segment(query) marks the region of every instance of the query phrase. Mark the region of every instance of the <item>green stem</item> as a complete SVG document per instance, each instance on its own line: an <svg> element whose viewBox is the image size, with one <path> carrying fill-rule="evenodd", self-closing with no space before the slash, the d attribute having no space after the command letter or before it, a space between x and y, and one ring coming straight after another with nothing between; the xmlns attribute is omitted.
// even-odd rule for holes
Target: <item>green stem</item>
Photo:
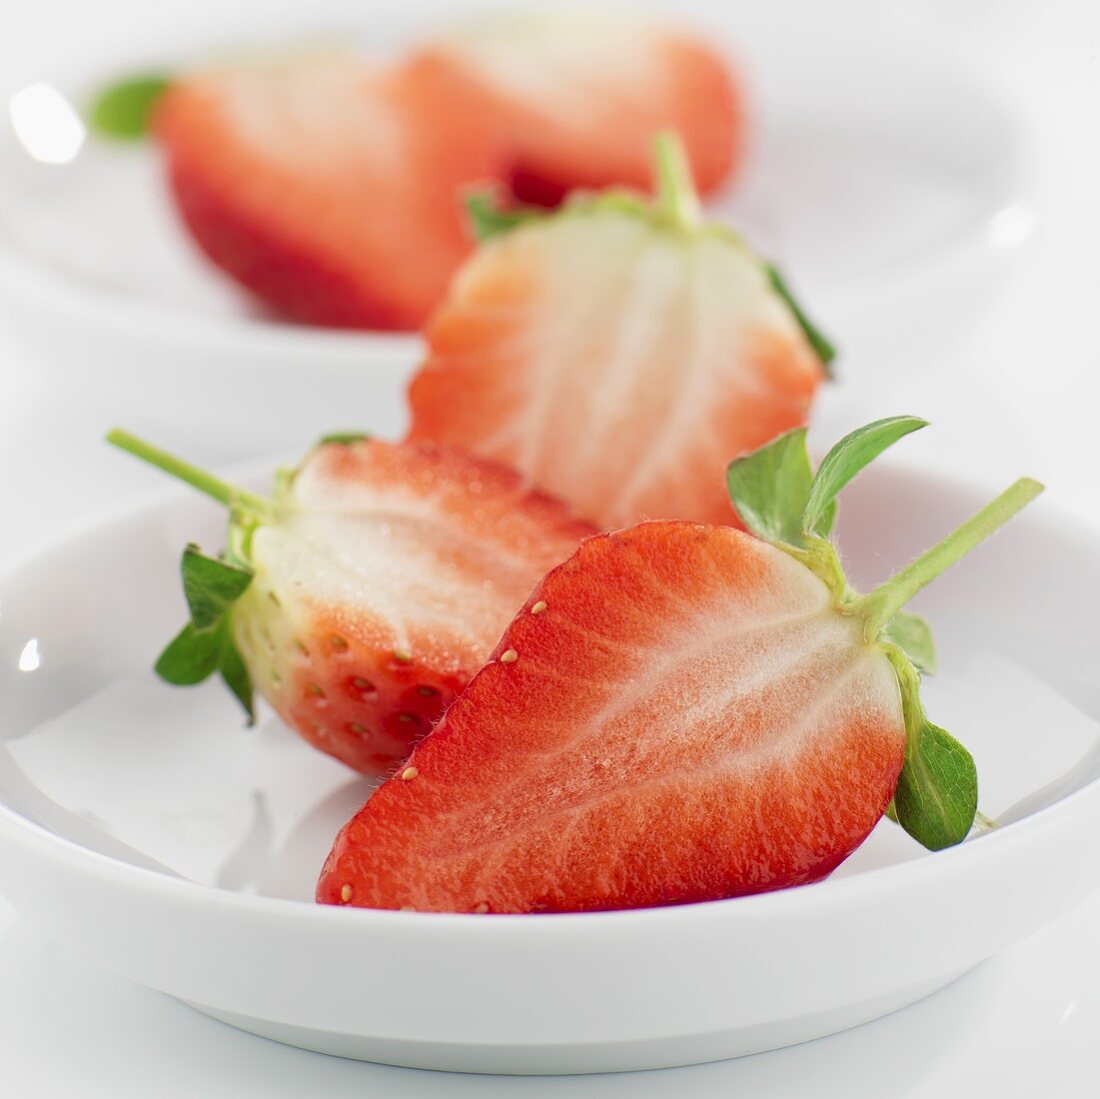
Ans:
<svg viewBox="0 0 1100 1099"><path fill-rule="evenodd" d="M690 230L697 228L701 217L700 205L687 156L680 137L673 131L662 131L654 137L654 156L656 168L656 209L666 222L679 229Z"/></svg>
<svg viewBox="0 0 1100 1099"><path fill-rule="evenodd" d="M115 428L110 431L106 437L107 442L188 484L234 511L245 511L262 520L270 519L272 511L271 502L263 497L238 488L195 466L121 429Z"/></svg>
<svg viewBox="0 0 1100 1099"><path fill-rule="evenodd" d="M871 592L850 604L849 610L864 617L866 621L866 638L874 639L901 608L924 587L986 539L1039 494L1044 486L1029 478L1021 478L1010 487L945 538Z"/></svg>

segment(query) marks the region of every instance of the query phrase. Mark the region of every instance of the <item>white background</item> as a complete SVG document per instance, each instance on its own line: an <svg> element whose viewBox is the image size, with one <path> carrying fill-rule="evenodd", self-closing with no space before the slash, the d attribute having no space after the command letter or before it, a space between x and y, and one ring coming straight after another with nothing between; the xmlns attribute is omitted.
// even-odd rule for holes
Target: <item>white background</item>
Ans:
<svg viewBox="0 0 1100 1099"><path fill-rule="evenodd" d="M1096 1095L1095 1035L1100 1032L1100 904L1100 898L924 1003L848 1034L744 1061L669 1072L608 1078L526 1080L453 1077L388 1069L310 1055L229 1030L157 994L130 985L42 938L0 902L0 1092L45 1097L390 1095L781 1096L963 1096L983 1089L1002 1096ZM924 4L832 3L829 11L872 49L876 21L930 29L995 76L1029 134L1038 223L996 294L931 360L865 387L857 403L877 414L910 410L933 420L937 437L920 451L929 463L995 485L1026 471L1048 483L1050 501L1097 527L1096 408L1100 395L1100 136L1100 9L1093 2L944 1ZM6 555L131 489L98 453L73 452L66 429L79 415L23 361L0 329L0 553ZM228 7L213 0L152 4L129 0L2 0L0 93L52 75L68 58L93 58L122 38L154 38ZM1081 837L1083 858L1098 858L1096 837ZM262 18L266 3L229 5ZM1030 562L1028 567L1057 569L1053 562Z"/></svg>

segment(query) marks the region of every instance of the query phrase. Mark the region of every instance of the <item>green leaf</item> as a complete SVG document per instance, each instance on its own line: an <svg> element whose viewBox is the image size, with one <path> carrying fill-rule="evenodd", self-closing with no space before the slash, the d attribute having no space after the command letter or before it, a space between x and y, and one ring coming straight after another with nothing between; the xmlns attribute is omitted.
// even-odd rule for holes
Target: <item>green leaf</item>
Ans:
<svg viewBox="0 0 1100 1099"><path fill-rule="evenodd" d="M229 616L223 616L214 627L200 630L189 622L161 653L155 666L156 673L167 682L176 686L191 686L202 683L217 671L244 708L250 725L254 722L253 692L250 675L233 640Z"/></svg>
<svg viewBox="0 0 1100 1099"><path fill-rule="evenodd" d="M936 674L936 658L934 641L929 623L922 617L911 612L899 611L888 623L881 635L882 640L896 644L920 671L929 674Z"/></svg>
<svg viewBox="0 0 1100 1099"><path fill-rule="evenodd" d="M877 456L904 436L927 425L927 421L911 416L898 416L875 421L850 433L830 450L816 472L810 491L803 524L806 531L826 535L832 526L831 509L840 491Z"/></svg>
<svg viewBox="0 0 1100 1099"><path fill-rule="evenodd" d="M975 764L969 751L944 729L924 720L912 746L907 746L906 758L895 794L894 803L898 821L905 830L929 850L939 850L959 843L966 838L972 828L977 808L977 777Z"/></svg>
<svg viewBox="0 0 1100 1099"><path fill-rule="evenodd" d="M251 583L253 571L250 567L203 554L195 544L186 546L181 563L183 586L192 619L164 650L157 661L156 672L166 681L177 686L192 686L218 672L245 709L250 725L254 722L253 694L250 676L232 636L230 609Z"/></svg>
<svg viewBox="0 0 1100 1099"><path fill-rule="evenodd" d="M317 445L321 446L330 444L345 445L349 445L359 442L368 440L372 437L367 433L363 432L348 431L350 432L338 432L328 434L320 438Z"/></svg>
<svg viewBox="0 0 1100 1099"><path fill-rule="evenodd" d="M221 651L220 671L223 680L230 690L240 702L246 713L249 726L255 723L253 689L250 675L233 640L227 616L223 624L224 635Z"/></svg>
<svg viewBox="0 0 1100 1099"><path fill-rule="evenodd" d="M466 211L477 241L482 242L523 224L543 219L547 212L539 208L521 206L506 208L499 206L495 194L490 192L480 191L469 194L465 200Z"/></svg>
<svg viewBox="0 0 1100 1099"><path fill-rule="evenodd" d="M103 89L95 96L88 113L88 121L93 130L104 136L121 140L138 140L148 133L154 108L171 83L167 76L159 74L145 74L125 78Z"/></svg>
<svg viewBox="0 0 1100 1099"><path fill-rule="evenodd" d="M976 768L972 756L952 735L926 718L919 696L919 678L915 669L899 648L891 647L886 651L899 677L906 729L905 758L893 801L894 814L901 827L929 850L939 850L963 841L972 828L977 810L978 793Z"/></svg>
<svg viewBox="0 0 1100 1099"><path fill-rule="evenodd" d="M766 541L800 547L804 545L802 518L808 499L813 476L806 444L806 428L800 428L784 433L764 446L732 461L727 469L727 487L730 498L740 517L750 531Z"/></svg>
<svg viewBox="0 0 1100 1099"><path fill-rule="evenodd" d="M186 546L181 563L181 569L184 591L194 626L199 630L208 629L218 622L232 603L242 595L252 581L253 569L203 554L195 544Z"/></svg>
<svg viewBox="0 0 1100 1099"><path fill-rule="evenodd" d="M836 348L810 320L795 299L783 277L774 265L766 263L765 268L769 281L773 289L787 305L811 346L825 368L826 377L832 379L834 375L831 366L836 356Z"/></svg>
<svg viewBox="0 0 1100 1099"><path fill-rule="evenodd" d="M167 682L179 686L190 686L202 682L218 670L221 658L221 641L217 629L198 630L193 623L188 623L160 654L155 666L156 673Z"/></svg>

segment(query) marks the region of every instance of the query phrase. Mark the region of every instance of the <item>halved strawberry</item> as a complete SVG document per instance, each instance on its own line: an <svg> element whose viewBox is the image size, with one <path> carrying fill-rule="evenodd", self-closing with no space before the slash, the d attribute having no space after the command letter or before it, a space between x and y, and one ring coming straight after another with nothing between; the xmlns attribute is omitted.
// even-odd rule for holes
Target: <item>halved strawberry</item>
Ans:
<svg viewBox="0 0 1100 1099"><path fill-rule="evenodd" d="M593 529L572 519L561 504L526 487L514 472L447 448L351 438L322 442L295 471L283 471L270 501L238 490L118 430L109 440L200 489L231 508L229 549L222 558L207 557L192 545L183 554L183 580L192 620L161 656L157 671L171 682L187 686L219 671L251 716L253 686L310 743L360 771L377 774L406 756L486 658L504 626L543 572L566 557Z"/></svg>
<svg viewBox="0 0 1100 1099"><path fill-rule="evenodd" d="M602 527L617 528L647 518L677 518L716 523L735 522L728 499L712 473L728 460L805 421L831 349L798 313L777 274L726 227L702 223L681 153L673 137L658 140L659 196L655 203L618 192L578 198L557 214L498 213L477 202L471 207L488 239L461 271L427 329L428 357L410 387L411 439L447 441L512 465Z"/></svg>
<svg viewBox="0 0 1100 1099"><path fill-rule="evenodd" d="M607 909L700 901L809 883L829 874L868 834L893 800L894 815L930 848L958 842L969 832L976 810L976 777L970 753L923 715L917 669L896 636L924 661L928 632L899 608L920 588L1004 522L1040 490L1034 482L1021 481L943 542L867 596L859 597L846 585L836 552L826 539L837 491L877 452L924 421L900 418L871 425L838 444L812 480L802 431L791 434L731 467L730 492L761 538L727 527L656 521L588 540L536 588L484 667L411 756L404 771L381 786L338 837L318 883L319 901L363 906L463 912L522 912Z"/></svg>
<svg viewBox="0 0 1100 1099"><path fill-rule="evenodd" d="M492 13L426 45L421 55L445 60L485 88L511 158L510 182L519 200L555 206L570 190L622 184L646 190L650 183L648 152L652 136L662 128L681 133L701 192L708 193L726 181L740 162L744 141L743 98L728 60L698 36L639 18L577 9L563 11L549 7L533 11Z"/></svg>
<svg viewBox="0 0 1100 1099"><path fill-rule="evenodd" d="M301 321L335 326L395 329L417 329L441 297L452 274L473 245L459 212L460 194L469 183L497 176L497 138L486 128L480 93L452 67L425 58L391 68L372 68L356 58L336 55L309 56L198 72L175 81L157 106L155 125L180 213L200 246L213 261L277 311Z"/></svg>

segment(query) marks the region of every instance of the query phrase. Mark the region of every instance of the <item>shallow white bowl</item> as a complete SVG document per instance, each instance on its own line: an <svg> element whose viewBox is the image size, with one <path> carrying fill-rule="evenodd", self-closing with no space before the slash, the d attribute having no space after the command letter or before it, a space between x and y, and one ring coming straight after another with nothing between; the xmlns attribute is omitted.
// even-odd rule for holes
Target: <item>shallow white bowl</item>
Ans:
<svg viewBox="0 0 1100 1099"><path fill-rule="evenodd" d="M1056 916L1100 884L1100 861L1082 856L1081 842L1100 827L1098 720L1100 716L1100 602L1095 541L1039 503L926 592L921 607L935 621L943 672L925 689L929 713L973 748L982 780L982 807L1004 826L943 853L927 854L887 821L828 882L779 893L682 907L584 915L526 916L437 915L318 907L308 900L334 832L369 793L369 784L307 747L271 717L244 731L232 700L214 683L185 692L157 683L148 666L182 617L176 572L179 548L190 537L217 546L223 525L215 507L173 491L87 524L7 570L0 585L0 888L33 922L142 984L160 989L236 1026L308 1048L396 1064L470 1071L550 1073L637 1069L728 1057L792 1043L859 1023L923 996ZM841 537L856 580L868 586L977 507L985 497L972 489L887 467L858 480L843 503Z"/></svg>
<svg viewBox="0 0 1100 1099"><path fill-rule="evenodd" d="M713 212L743 228L761 251L782 264L811 313L840 344L849 381L907 367L968 320L1032 225L1025 139L1009 105L973 68L920 34L875 23L859 31L804 4L698 4L676 6L675 17L695 25L736 58L749 89L753 144L745 173ZM266 317L199 256L176 222L152 150L87 141L62 163L45 163L31 155L38 134L40 156L58 150L50 140L51 114L10 97L25 134L18 138L6 111L0 117L0 307L35 359L51 371L57 390L99 425L122 420L202 458L249 456L298 445L301 439L339 426L403 420L403 387L421 351L416 336L326 331L284 324ZM243 25L178 27L174 40L122 44L117 56L59 65L40 79L79 106L101 79L134 69L170 67L225 42L256 43L255 20ZM330 0L313 11L309 31L344 26L374 51L390 51L439 23L439 5L409 1L402 26L365 27L362 12ZM292 40L302 22L272 12L261 36Z"/></svg>

